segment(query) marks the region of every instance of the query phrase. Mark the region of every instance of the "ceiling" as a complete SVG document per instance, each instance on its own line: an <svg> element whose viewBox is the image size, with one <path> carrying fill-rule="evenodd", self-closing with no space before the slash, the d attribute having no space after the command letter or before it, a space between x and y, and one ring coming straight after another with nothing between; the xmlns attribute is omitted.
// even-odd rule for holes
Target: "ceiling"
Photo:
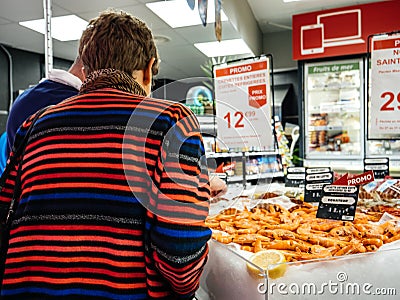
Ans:
<svg viewBox="0 0 400 300"><path fill-rule="evenodd" d="M209 59L192 45L196 42L202 42L215 41L214 24L208 24L205 28L201 25L172 29L146 6L146 3L158 1L159 0L52 0L52 13L53 17L71 14L75 14L86 20L96 17L100 11L111 7L124 10L144 20L152 30L155 36L167 36L170 41L162 43L157 43L161 59L160 72L157 78L180 79L205 75L199 66ZM348 0L304 0L300 2L285 3L281 0L222 0L223 6L234 3L240 3L241 7L247 8L249 14L253 16L257 23L260 36L277 31L290 30L292 15L296 14L333 8L375 2L379 0L362 1ZM44 54L44 36L21 26L17 22L43 18L43 0L0 0L0 43L16 48ZM73 61L77 51L77 41L61 42L53 39L53 56ZM241 33L236 28L239 21L236 16L236 27L230 21L222 22L222 39L231 39L241 37Z"/></svg>

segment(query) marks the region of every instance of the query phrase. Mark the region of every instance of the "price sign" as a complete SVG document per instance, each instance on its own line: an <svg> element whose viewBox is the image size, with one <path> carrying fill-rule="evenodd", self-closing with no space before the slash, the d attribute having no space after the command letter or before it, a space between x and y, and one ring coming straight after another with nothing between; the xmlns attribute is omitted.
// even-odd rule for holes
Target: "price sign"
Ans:
<svg viewBox="0 0 400 300"><path fill-rule="evenodd" d="M214 67L214 82L216 102L217 128L217 138L223 143L225 147L241 151L254 150L274 150L274 142L271 121L271 108L272 102L270 90L269 72L270 73L269 61L266 57L256 61L243 61L228 65Z"/></svg>
<svg viewBox="0 0 400 300"><path fill-rule="evenodd" d="M389 176L389 158L385 157L381 158L365 158L364 161L364 171L373 171L375 180L376 179L383 179L387 176Z"/></svg>
<svg viewBox="0 0 400 300"><path fill-rule="evenodd" d="M321 198L322 194L322 190L325 185L332 184L333 180L333 173L330 168L306 168L305 180L304 195L304 202L319 202Z"/></svg>
<svg viewBox="0 0 400 300"><path fill-rule="evenodd" d="M323 187L321 200L319 204L316 216L318 218L331 219L347 221L353 221L354 219L357 204L359 187L357 186L335 185L327 185Z"/></svg>
<svg viewBox="0 0 400 300"><path fill-rule="evenodd" d="M303 167L288 167L287 169L287 173L285 176L285 186L288 187L304 187L305 183L305 168Z"/></svg>
<svg viewBox="0 0 400 300"><path fill-rule="evenodd" d="M370 127L369 138L395 137L400 135L400 87L399 83L400 69L400 35L392 35L390 36L377 36L372 39L371 68L371 92Z"/></svg>

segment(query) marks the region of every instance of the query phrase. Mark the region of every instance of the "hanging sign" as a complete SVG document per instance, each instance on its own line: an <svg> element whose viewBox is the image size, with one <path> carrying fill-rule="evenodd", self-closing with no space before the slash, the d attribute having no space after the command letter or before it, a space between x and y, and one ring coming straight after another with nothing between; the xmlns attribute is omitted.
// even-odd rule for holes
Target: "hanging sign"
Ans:
<svg viewBox="0 0 400 300"><path fill-rule="evenodd" d="M198 9L201 21L202 21L203 26L206 26L207 24L207 14L208 4L208 0L198 0Z"/></svg>
<svg viewBox="0 0 400 300"><path fill-rule="evenodd" d="M217 137L227 148L239 151L245 151L274 150L274 142L271 121L271 108L272 102L270 90L270 67L268 58L262 58L258 60L242 61L228 65L214 67L214 82L216 103Z"/></svg>
<svg viewBox="0 0 400 300"><path fill-rule="evenodd" d="M215 0L215 29L215 35L217 39L219 42L222 40L222 24L221 13L221 9L222 3L221 5L221 0Z"/></svg>
<svg viewBox="0 0 400 300"><path fill-rule="evenodd" d="M187 0L187 4L188 4L191 10L194 10L195 4L195 0Z"/></svg>
<svg viewBox="0 0 400 300"><path fill-rule="evenodd" d="M395 138L400 136L400 87L399 83L400 71L400 34L387 36L388 35L372 37L371 66L371 95L370 100L371 104L370 113L370 123L369 138L373 138L377 139L382 138L382 134L386 138Z"/></svg>

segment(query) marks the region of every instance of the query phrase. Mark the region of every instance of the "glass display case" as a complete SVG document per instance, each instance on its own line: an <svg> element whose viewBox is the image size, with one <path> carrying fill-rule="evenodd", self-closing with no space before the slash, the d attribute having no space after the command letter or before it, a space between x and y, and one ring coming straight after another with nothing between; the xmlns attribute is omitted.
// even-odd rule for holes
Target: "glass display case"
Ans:
<svg viewBox="0 0 400 300"><path fill-rule="evenodd" d="M291 187L287 189L278 184L270 184L247 190L229 189L225 199L210 204L210 213L206 223L213 231L213 238L208 242L209 250L208 260L200 281L200 287L195 298L199 300L218 300L267 299L274 300L297 299L311 300L315 299L334 300L343 298L348 299L397 299L400 291L400 269L392 266L400 266L400 225L396 216L400 210L392 207L384 212L377 213L373 210L367 210L367 205L360 206L356 220L345 224L341 221L317 218L315 214L316 206L307 205L294 195L303 189ZM292 215L292 224L286 216ZM376 234L379 230L383 235Z"/></svg>
<svg viewBox="0 0 400 300"><path fill-rule="evenodd" d="M355 254L303 261L291 262L286 262L286 272L282 277L275 279L268 278L268 274L256 280L248 271L247 265L249 261L244 251L239 252L229 245L222 244L212 239L209 243L210 249L209 258L201 278L200 288L195 297L200 300L237 300L247 299L258 300L265 299L274 300L297 299L308 300L317 299L332 300L344 298L349 299L397 299L400 289L398 278L400 274L400 269L388 266L398 266L400 262L400 248L399 241L383 246L376 252Z"/></svg>
<svg viewBox="0 0 400 300"><path fill-rule="evenodd" d="M364 123L363 90L363 59L344 60L313 63L304 63L304 96L305 114L304 119L305 135L305 159L309 161L316 160L344 160L352 160L356 159L361 161L363 154L364 128L360 125Z"/></svg>

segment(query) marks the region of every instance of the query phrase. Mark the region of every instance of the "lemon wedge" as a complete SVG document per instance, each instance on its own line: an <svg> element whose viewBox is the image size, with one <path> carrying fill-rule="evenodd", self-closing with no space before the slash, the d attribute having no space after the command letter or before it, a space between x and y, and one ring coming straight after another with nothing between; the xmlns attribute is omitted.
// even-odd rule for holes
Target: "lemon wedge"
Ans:
<svg viewBox="0 0 400 300"><path fill-rule="evenodd" d="M304 193L300 194L299 199L302 201L304 201L304 194L302 194Z"/></svg>
<svg viewBox="0 0 400 300"><path fill-rule="evenodd" d="M284 254L278 250L270 249L268 250L263 250L256 253L252 255L249 259L249 261L268 272L268 278L275 279L281 277L285 274L287 265L285 264L286 260ZM258 277L258 278L262 277L260 270L251 264L247 262L247 268L252 275Z"/></svg>

